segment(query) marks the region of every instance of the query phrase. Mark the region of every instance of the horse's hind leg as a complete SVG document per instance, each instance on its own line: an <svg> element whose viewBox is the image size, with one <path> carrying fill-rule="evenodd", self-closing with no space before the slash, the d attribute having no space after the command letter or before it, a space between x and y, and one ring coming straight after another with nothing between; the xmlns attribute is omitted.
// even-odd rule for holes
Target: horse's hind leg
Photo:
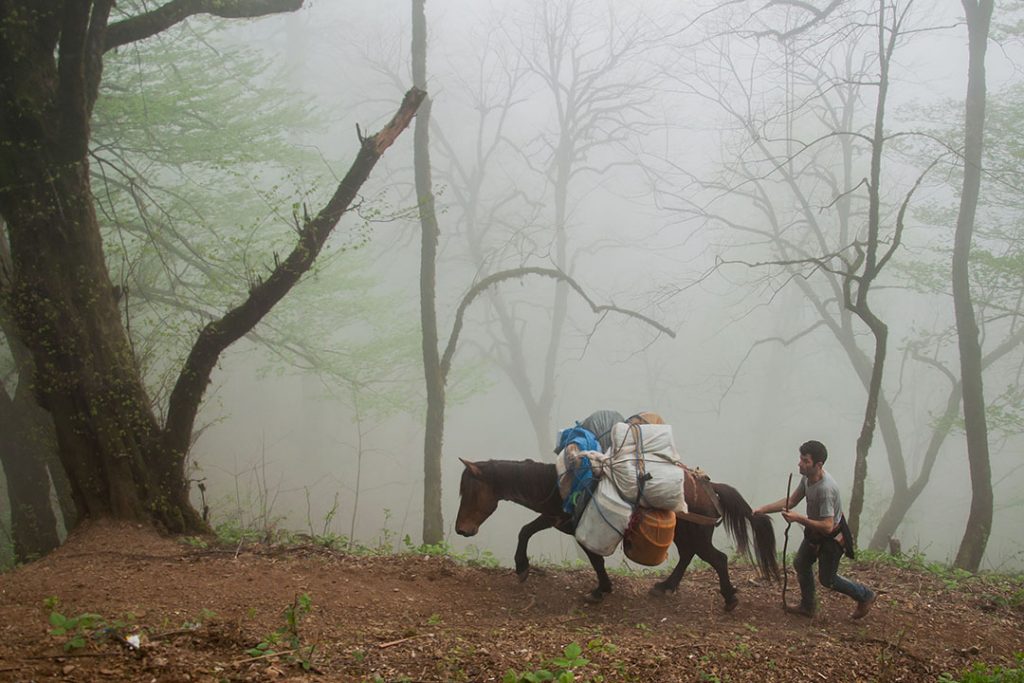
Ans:
<svg viewBox="0 0 1024 683"><path fill-rule="evenodd" d="M517 547L514 558L515 562L515 571L521 582L528 578L530 567L527 551L528 542L532 536L539 531L552 527L555 521L548 515L540 515L536 519L522 527L519 533Z"/></svg>
<svg viewBox="0 0 1024 683"><path fill-rule="evenodd" d="M608 574L605 567L604 557L589 550L581 545L597 575L598 581L598 586L589 593L584 596L585 601L592 604L598 603L602 601L606 593L612 592L612 585Z"/></svg>
<svg viewBox="0 0 1024 683"><path fill-rule="evenodd" d="M700 534L701 538L696 548L696 554L703 560L709 563L718 574L721 594L725 600L725 611L730 612L738 605L737 591L730 581L728 569L728 557L712 545L713 527L708 526L705 533Z"/></svg>

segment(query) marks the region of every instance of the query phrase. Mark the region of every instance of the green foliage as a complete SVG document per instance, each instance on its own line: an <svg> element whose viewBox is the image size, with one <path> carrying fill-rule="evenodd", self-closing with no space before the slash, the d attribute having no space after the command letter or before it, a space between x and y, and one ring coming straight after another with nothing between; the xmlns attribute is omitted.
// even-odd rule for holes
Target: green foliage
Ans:
<svg viewBox="0 0 1024 683"><path fill-rule="evenodd" d="M336 517L339 505L339 495L336 491L332 506L325 514L320 531L315 531L311 520L307 511L307 521L310 532L309 539L313 544L330 549L341 550L351 545L351 541L346 536L334 533L330 528L333 521ZM311 505L310 489L306 486L305 491L308 512Z"/></svg>
<svg viewBox="0 0 1024 683"><path fill-rule="evenodd" d="M238 545L245 543L257 543L263 541L268 540L268 534L266 529L262 530L243 526L237 519L228 519L217 524L214 528L214 532L217 539L221 544Z"/></svg>
<svg viewBox="0 0 1024 683"><path fill-rule="evenodd" d="M1018 181L1024 171L1024 86L1015 81L1000 91L993 90L987 95L983 168L985 174L970 253L971 294L986 352L1011 344L992 357L998 359L985 367L986 421L993 444L997 433L1014 437L1024 428L1024 402L1015 368L1019 363L1020 347L1014 336L1022 314L1021 299L1024 254L1020 218L1024 209ZM933 235L927 241L934 246L926 250L914 250L910 259L904 256L897 274L916 292L947 297L951 287L949 270L952 251L952 229L956 224L963 169L962 158L952 155L942 173L932 175L930 181L946 183L950 192L932 192L929 202L914 201L914 218ZM963 102L956 99L916 111L921 120L931 122L926 128L927 135L895 144L909 146L917 164L934 158L933 140L948 140L949 149L959 149L963 142ZM944 326L930 320L924 328L916 330L907 347L914 356L944 365L955 376L960 376L956 360L956 334L952 316ZM963 432L962 415L948 424L936 419L933 429L940 435L945 431Z"/></svg>
<svg viewBox="0 0 1024 683"><path fill-rule="evenodd" d="M196 626L216 618L217 614L216 612L207 608L202 608L197 618L191 622L187 622L183 625L187 627Z"/></svg>
<svg viewBox="0 0 1024 683"><path fill-rule="evenodd" d="M577 643L573 642L563 648L562 655L552 658L548 664L548 668L542 668L532 671L518 671L511 669L507 671L503 678L503 683L538 683L544 681L554 681L558 683L571 683L577 680L575 671L587 665L590 660L582 656L583 650Z"/></svg>
<svg viewBox="0 0 1024 683"><path fill-rule="evenodd" d="M44 608L49 611L48 620L50 627L50 634L62 640L65 652L83 648L91 638L95 638L126 627L126 622L119 620L108 621L98 614L85 612L74 616L68 616L58 610L59 600L55 595L44 600Z"/></svg>
<svg viewBox="0 0 1024 683"><path fill-rule="evenodd" d="M927 573L932 575L939 579L950 589L958 588L962 582L976 578L976 574L938 562L929 560L919 549L915 549L908 553L896 556L883 552L874 551L867 549L858 549L858 561L881 563L904 569L910 569Z"/></svg>
<svg viewBox="0 0 1024 683"><path fill-rule="evenodd" d="M92 126L92 183L112 279L124 292L121 303L139 364L156 405L162 405L198 329L241 301L296 245L296 227L325 203L335 189L336 177L311 141L323 135L329 117L308 96L296 92L285 69L246 43L226 43L216 22L176 26L152 38L108 53ZM372 414L404 409L420 399L412 392L396 389L399 380L419 376L418 317L407 314L395 299L378 294L374 262L365 249L377 221L388 220L394 212L368 198L358 210L368 216L333 234L314 266L290 294L288 303L277 307L260 322L258 342L268 352L262 359L264 370L281 372L298 366L330 379L323 386L336 399L360 403L360 410ZM123 16L133 15L143 5L131 0L116 9Z"/></svg>
<svg viewBox="0 0 1024 683"><path fill-rule="evenodd" d="M490 568L497 568L501 566L500 561L495 557L491 551L485 550L480 550L476 545L470 545L465 553L455 555L454 558L471 566Z"/></svg>
<svg viewBox="0 0 1024 683"><path fill-rule="evenodd" d="M594 653L609 654L614 654L619 649L613 644L600 637L596 637L587 642L587 650Z"/></svg>
<svg viewBox="0 0 1024 683"><path fill-rule="evenodd" d="M466 565L495 568L501 565L498 559L489 551L481 551L477 546L470 546L465 553L458 553L454 551L450 544L444 541L436 544L416 544L412 541L411 536L407 534L402 539L405 553L424 555L431 557L446 557Z"/></svg>
<svg viewBox="0 0 1024 683"><path fill-rule="evenodd" d="M417 545L412 542L411 538L408 534L403 537L403 544L407 553L418 554L434 557L446 557L452 555L451 545L444 541L434 544L423 544Z"/></svg>
<svg viewBox="0 0 1024 683"><path fill-rule="evenodd" d="M209 547L208 541L202 537L198 536L186 536L180 538L180 541L186 545L196 549L205 549Z"/></svg>
<svg viewBox="0 0 1024 683"><path fill-rule="evenodd" d="M968 669L956 677L948 673L942 674L938 680L942 683L1024 683L1024 653L1016 653L1016 661L1014 666L1005 667L998 665L991 666L977 661Z"/></svg>
<svg viewBox="0 0 1024 683"><path fill-rule="evenodd" d="M1024 606L1024 587L1017 590L1008 596L996 595L988 596L990 602L998 607L1013 608L1019 608Z"/></svg>
<svg viewBox="0 0 1024 683"><path fill-rule="evenodd" d="M316 645L304 646L300 637L299 628L303 619L308 615L312 607L312 598L307 594L300 594L285 609L283 614L285 622L283 626L268 634L255 646L245 651L252 657L265 657L280 653L288 661L296 664L308 672L312 667L312 658Z"/></svg>

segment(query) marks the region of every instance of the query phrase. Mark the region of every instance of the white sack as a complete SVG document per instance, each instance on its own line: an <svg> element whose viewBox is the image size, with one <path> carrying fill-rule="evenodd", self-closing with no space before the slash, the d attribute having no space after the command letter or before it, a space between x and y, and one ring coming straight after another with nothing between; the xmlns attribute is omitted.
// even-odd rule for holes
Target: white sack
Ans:
<svg viewBox="0 0 1024 683"><path fill-rule="evenodd" d="M612 430L612 445L613 451L610 462L605 468L611 470L611 476L621 496L631 503L638 503L646 507L687 512L684 492L685 472L675 446L670 425L656 424L630 425L626 423L617 423ZM639 490L638 475L651 475L644 481L642 496Z"/></svg>
<svg viewBox="0 0 1024 683"><path fill-rule="evenodd" d="M633 509L631 505L619 497L614 485L609 477L603 477L599 482L593 497L584 510L575 531L575 538L581 545L595 553L605 556L613 554L620 543L631 516Z"/></svg>

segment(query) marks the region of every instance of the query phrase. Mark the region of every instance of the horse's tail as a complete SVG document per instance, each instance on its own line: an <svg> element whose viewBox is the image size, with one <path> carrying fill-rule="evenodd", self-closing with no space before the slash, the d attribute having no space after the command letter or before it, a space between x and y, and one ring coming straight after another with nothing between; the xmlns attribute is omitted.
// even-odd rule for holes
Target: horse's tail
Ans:
<svg viewBox="0 0 1024 683"><path fill-rule="evenodd" d="M711 485L718 496L726 529L736 543L738 552L751 558L750 539L747 524L753 532L753 542L754 550L752 559L755 560L762 576L770 580L778 579L780 574L776 556L776 541L771 519L766 515L754 515L751 507L738 491L730 485L712 481Z"/></svg>

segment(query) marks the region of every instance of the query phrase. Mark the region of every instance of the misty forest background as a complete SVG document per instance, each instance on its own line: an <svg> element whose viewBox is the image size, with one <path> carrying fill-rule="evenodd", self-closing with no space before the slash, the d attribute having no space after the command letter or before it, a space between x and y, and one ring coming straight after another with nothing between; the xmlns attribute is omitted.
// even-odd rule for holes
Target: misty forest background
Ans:
<svg viewBox="0 0 1024 683"><path fill-rule="evenodd" d="M181 534L213 528L342 536L363 545L440 542L510 560L516 530L533 515L506 502L471 541L452 532L463 459L552 459L556 432L596 410L656 411L672 426L683 460L738 488L753 506L783 497L801 441L823 440L861 546L884 551L891 537L931 558L969 569L1024 569L1024 381L1024 64L1018 3L833 0L698 2L547 0L543 2L279 0L12 2L0 11L0 238L0 565L44 554L87 516L150 520ZM532 554L558 562L582 558L571 539L552 532L535 537Z"/></svg>

